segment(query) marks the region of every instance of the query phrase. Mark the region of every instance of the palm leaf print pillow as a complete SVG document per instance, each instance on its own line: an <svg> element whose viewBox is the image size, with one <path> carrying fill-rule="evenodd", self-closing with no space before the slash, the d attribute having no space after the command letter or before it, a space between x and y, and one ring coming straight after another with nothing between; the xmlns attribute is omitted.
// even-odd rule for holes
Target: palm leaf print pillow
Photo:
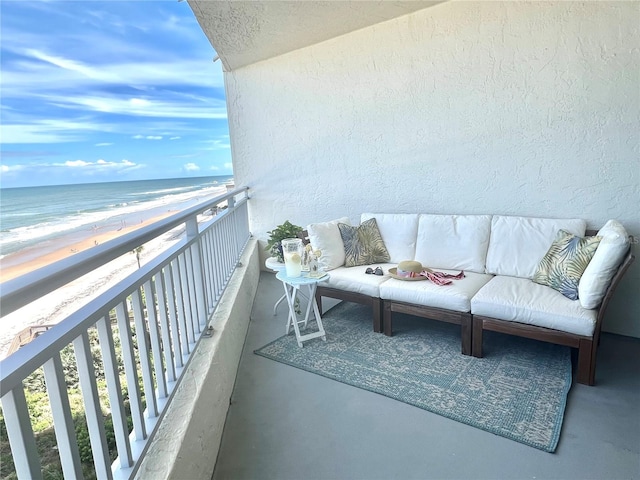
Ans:
<svg viewBox="0 0 640 480"><path fill-rule="evenodd" d="M348 267L378 263L390 262L390 257L380 233L375 218L370 218L357 227L352 226L342 223L338 223L338 227L344 244L345 254L345 266Z"/></svg>
<svg viewBox="0 0 640 480"><path fill-rule="evenodd" d="M599 236L580 238L564 230L560 230L551 246L539 264L532 280L537 283L548 286L558 291L571 300L578 300L578 287L580 279L596 251L602 237Z"/></svg>

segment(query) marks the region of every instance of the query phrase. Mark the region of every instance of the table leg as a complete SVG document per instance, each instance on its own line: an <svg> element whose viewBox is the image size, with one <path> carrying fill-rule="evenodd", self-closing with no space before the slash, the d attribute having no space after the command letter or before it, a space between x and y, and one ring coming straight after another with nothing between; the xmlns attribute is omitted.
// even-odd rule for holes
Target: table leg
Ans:
<svg viewBox="0 0 640 480"><path fill-rule="evenodd" d="M289 309L286 330L288 336L292 325L295 332L297 342L300 347L303 347L303 341L321 337L326 342L326 334L322 322L318 306L315 298L316 284L308 285L309 293L309 302L306 309L304 319L299 320L295 308L296 297L299 291L300 287L291 285L283 281L285 291L285 295ZM319 330L313 333L301 334L299 325L302 324L306 327L312 312L313 312Z"/></svg>
<svg viewBox="0 0 640 480"><path fill-rule="evenodd" d="M281 303L286 299L286 295L282 295L277 301L274 305L274 309L273 307L274 312L274 316L278 315L277 314L277 309L280 304Z"/></svg>
<svg viewBox="0 0 640 480"><path fill-rule="evenodd" d="M316 300L315 294L317 287L315 283L309 286L309 296L310 300L309 302L309 306L313 305L313 310L315 319L321 335L323 341L326 341L326 335L321 318L321 316Z"/></svg>

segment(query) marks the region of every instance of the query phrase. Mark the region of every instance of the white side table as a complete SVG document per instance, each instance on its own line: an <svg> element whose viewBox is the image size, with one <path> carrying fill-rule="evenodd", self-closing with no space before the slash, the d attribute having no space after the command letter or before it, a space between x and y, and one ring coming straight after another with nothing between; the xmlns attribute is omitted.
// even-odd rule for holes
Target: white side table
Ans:
<svg viewBox="0 0 640 480"><path fill-rule="evenodd" d="M265 262L265 267L271 270L278 272L285 270L285 264L279 261L274 257L268 257ZM282 295L276 302L274 305L274 317L277 313L277 309L280 304L286 299L286 295Z"/></svg>
<svg viewBox="0 0 640 480"><path fill-rule="evenodd" d="M292 325L295 332L298 345L303 348L303 342L311 339L320 337L326 342L326 334L321 319L321 317L315 297L318 282L325 282L330 278L328 274L320 278L309 277L306 273L299 277L292 278L286 276L286 271L281 270L276 274L276 278L282 282L285 290L285 295L289 308L289 312L286 329L286 334L289 334ZM295 305L296 295L302 286L308 287L308 303L304 319L299 320L296 312ZM300 324L306 327L311 315L312 310L319 329L319 331L303 335L300 332Z"/></svg>

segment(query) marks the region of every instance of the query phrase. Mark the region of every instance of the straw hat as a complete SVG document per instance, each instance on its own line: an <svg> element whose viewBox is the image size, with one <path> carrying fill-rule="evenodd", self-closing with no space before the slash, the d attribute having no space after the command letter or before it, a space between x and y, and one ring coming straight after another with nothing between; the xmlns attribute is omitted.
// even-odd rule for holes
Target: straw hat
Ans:
<svg viewBox="0 0 640 480"><path fill-rule="evenodd" d="M392 277L401 280L413 281L426 280L427 278L419 274L425 269L420 262L412 261L403 261L399 263L397 268L390 268L389 273Z"/></svg>

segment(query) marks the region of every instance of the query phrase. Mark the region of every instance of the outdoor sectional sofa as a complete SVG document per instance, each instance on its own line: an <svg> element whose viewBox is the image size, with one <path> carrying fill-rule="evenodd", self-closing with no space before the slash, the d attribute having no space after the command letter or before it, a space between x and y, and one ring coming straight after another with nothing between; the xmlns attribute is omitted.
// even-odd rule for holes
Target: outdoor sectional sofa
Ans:
<svg viewBox="0 0 640 480"><path fill-rule="evenodd" d="M482 357L483 331L490 330L578 348L577 382L592 385L595 381L596 353L605 310L615 288L634 259L630 246L632 240L618 221L611 220L598 232L586 230L586 221L578 219L555 219L492 215L376 214L366 213L361 215L361 225L373 218L389 255L389 262L349 267L345 266L344 246L338 224L349 224L348 218L309 225L307 229L309 242L322 251L321 264L330 274L329 281L319 284L316 295L321 311L323 296L372 306L373 330L392 336L393 314L399 312L460 325L462 354ZM532 281L536 269L561 230L579 237L599 235L601 240L580 280L577 300L571 300L555 289ZM392 277L388 271L404 260L414 260L435 270L454 274L463 269L465 277L442 287L429 281L407 281ZM383 275L365 274L366 268L382 267Z"/></svg>

